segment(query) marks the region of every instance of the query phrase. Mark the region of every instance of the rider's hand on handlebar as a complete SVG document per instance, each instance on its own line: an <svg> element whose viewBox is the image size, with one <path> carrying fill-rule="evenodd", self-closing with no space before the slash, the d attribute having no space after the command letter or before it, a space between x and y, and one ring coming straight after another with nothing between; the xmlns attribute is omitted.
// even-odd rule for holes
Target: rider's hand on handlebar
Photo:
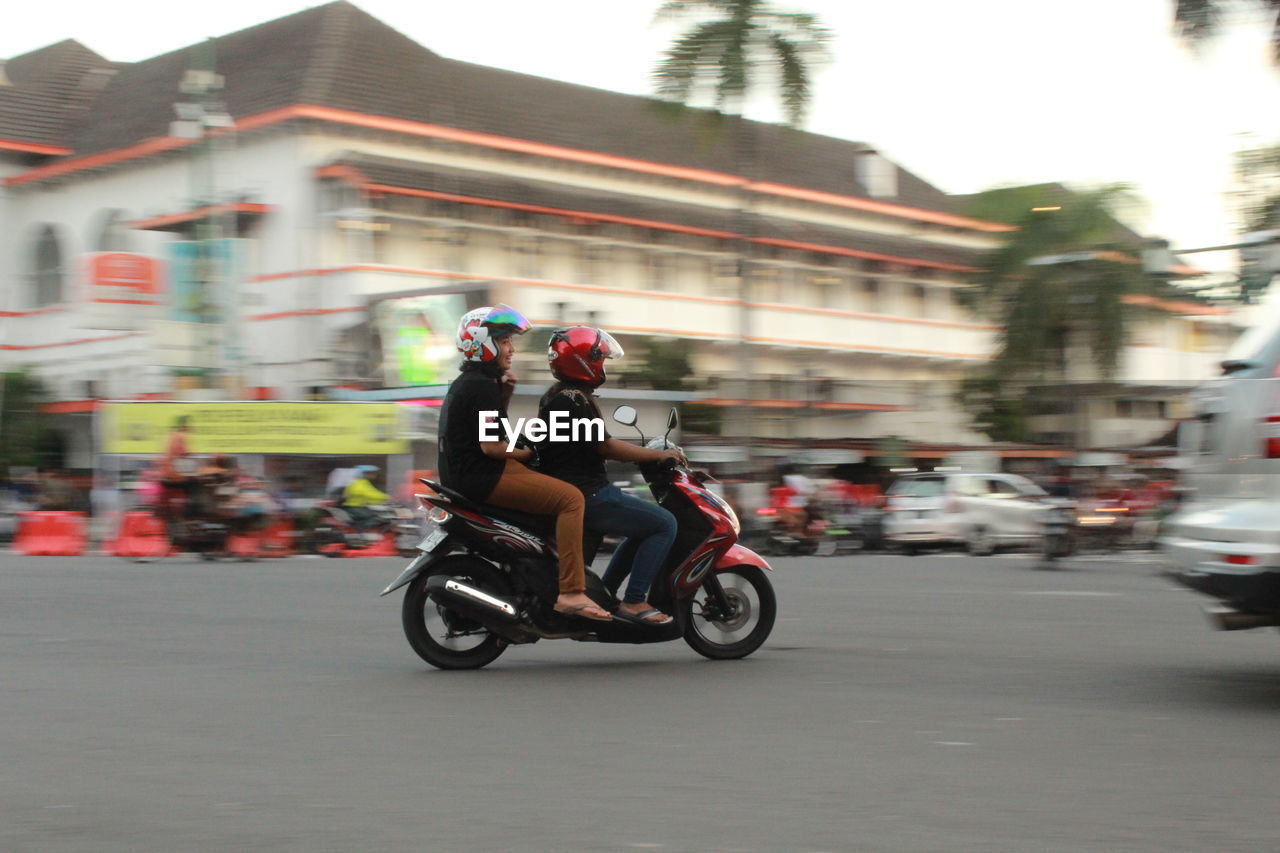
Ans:
<svg viewBox="0 0 1280 853"><path fill-rule="evenodd" d="M684 454L679 449L671 449L669 450L660 451L659 461L666 463L669 462L673 465L683 465L687 467L688 461Z"/></svg>

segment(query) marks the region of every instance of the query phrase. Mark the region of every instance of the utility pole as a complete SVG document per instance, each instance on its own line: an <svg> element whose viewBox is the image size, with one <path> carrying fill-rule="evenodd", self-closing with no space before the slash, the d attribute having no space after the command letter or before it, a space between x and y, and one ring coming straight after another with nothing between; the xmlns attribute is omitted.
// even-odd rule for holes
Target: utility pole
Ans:
<svg viewBox="0 0 1280 853"><path fill-rule="evenodd" d="M239 313L238 284L233 278L234 247L225 241L220 217L216 151L219 141L229 136L234 123L218 96L224 85L224 78L216 72L215 41L209 38L196 49L192 65L181 80L180 91L190 99L174 104L178 120L171 124L171 136L196 140L191 165L191 206L198 212L195 224L195 276L199 289L197 310L202 340L202 364L207 376L213 374L226 391L237 397L239 388ZM233 225L227 232L234 237L234 211L230 211Z"/></svg>

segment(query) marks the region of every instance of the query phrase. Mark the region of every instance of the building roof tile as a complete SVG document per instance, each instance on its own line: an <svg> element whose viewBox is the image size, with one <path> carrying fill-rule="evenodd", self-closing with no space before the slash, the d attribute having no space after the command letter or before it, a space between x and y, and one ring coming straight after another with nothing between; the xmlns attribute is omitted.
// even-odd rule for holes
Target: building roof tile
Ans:
<svg viewBox="0 0 1280 853"><path fill-rule="evenodd" d="M735 172L753 179L868 199L855 174L854 160L866 145L746 120L748 147L755 155L735 160L731 133L708 133L706 111L688 110L678 120L659 116L653 100L443 58L344 0L336 1L213 39L217 71L225 76L224 100L228 111L238 119L301 103L468 130L685 167ZM195 45L136 63L114 66L115 74L63 141L79 156L112 150L167 133L182 78L202 46ZM14 77L52 87L63 97L69 97L66 68L110 64L77 43L68 41L10 60L5 69ZM950 197L909 172L898 169L898 196L882 200L931 211L954 212Z"/></svg>

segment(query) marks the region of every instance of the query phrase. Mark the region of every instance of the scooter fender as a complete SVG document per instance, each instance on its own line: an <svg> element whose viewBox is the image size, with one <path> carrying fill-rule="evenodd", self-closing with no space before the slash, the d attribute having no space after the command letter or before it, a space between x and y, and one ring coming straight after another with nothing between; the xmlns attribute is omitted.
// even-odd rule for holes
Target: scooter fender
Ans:
<svg viewBox="0 0 1280 853"><path fill-rule="evenodd" d="M429 552L423 552L414 559L399 577L380 593L380 597L388 594L411 583L415 578L419 576L432 560L433 554Z"/></svg>
<svg viewBox="0 0 1280 853"><path fill-rule="evenodd" d="M750 549L738 544L734 544L716 561L714 569L721 569L741 565L749 565L772 571L771 566L759 555Z"/></svg>

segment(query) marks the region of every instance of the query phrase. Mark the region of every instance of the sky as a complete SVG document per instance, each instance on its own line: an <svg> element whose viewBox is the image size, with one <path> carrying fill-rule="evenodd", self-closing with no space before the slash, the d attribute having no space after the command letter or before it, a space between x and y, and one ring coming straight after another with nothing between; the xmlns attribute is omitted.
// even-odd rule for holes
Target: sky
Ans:
<svg viewBox="0 0 1280 853"><path fill-rule="evenodd" d="M1196 56L1172 34L1172 0L878 0L774 0L777 7L814 12L833 33L832 60L817 72L806 130L867 143L947 193L968 193L995 186L1052 181L1084 186L1118 182L1132 184L1146 203L1129 223L1182 249L1233 243L1237 229L1226 196L1232 186L1231 153L1248 141L1280 141L1280 73L1267 65L1267 22L1257 16L1236 21ZM652 21L659 0L353 0L357 5L430 49L450 58L632 94L651 93L650 72L680 25ZM0 57L10 57L65 38L75 38L113 61L136 61L307 8L306 0L221 0L196 6L171 0L44 0L7 13L0 35ZM747 108L752 118L778 120L772 101L760 97ZM1211 271L1231 264L1229 254L1195 255L1192 261Z"/></svg>

